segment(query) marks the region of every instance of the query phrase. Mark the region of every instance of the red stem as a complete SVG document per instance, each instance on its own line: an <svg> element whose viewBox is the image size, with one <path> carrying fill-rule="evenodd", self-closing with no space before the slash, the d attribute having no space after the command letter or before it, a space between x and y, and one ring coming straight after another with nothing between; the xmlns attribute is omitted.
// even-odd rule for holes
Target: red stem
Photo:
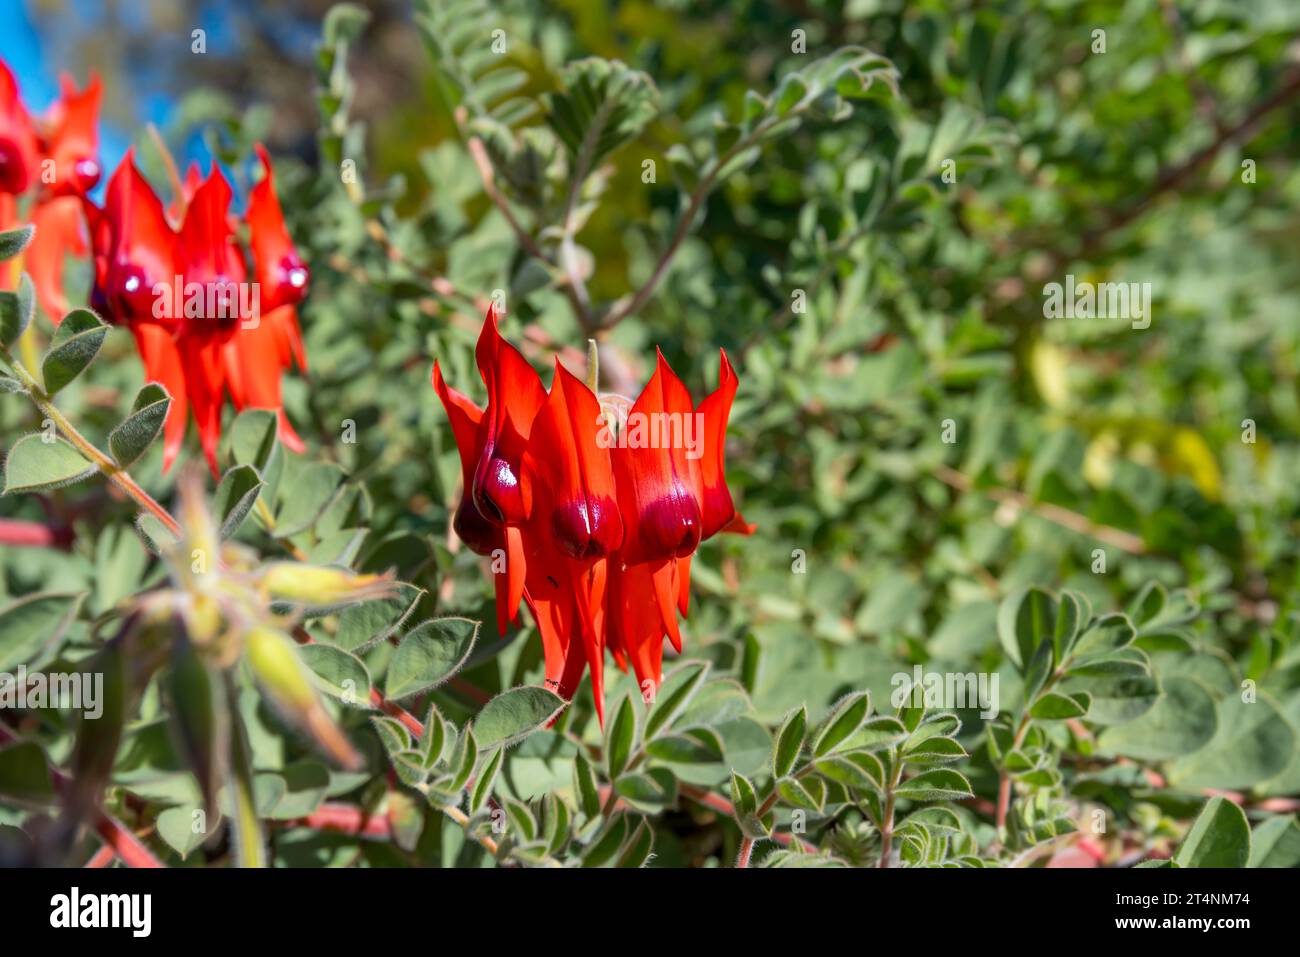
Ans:
<svg viewBox="0 0 1300 957"><path fill-rule="evenodd" d="M72 539L70 532L58 530L38 522L14 519L0 519L0 544L22 547L57 547L66 549L70 546Z"/></svg>
<svg viewBox="0 0 1300 957"><path fill-rule="evenodd" d="M163 866L130 830L107 813L101 812L95 826L97 832L109 848L129 866L136 868L162 868Z"/></svg>
<svg viewBox="0 0 1300 957"><path fill-rule="evenodd" d="M87 863L85 867L89 869L96 869L108 867L116 857L116 852L109 846L105 844L97 851Z"/></svg>

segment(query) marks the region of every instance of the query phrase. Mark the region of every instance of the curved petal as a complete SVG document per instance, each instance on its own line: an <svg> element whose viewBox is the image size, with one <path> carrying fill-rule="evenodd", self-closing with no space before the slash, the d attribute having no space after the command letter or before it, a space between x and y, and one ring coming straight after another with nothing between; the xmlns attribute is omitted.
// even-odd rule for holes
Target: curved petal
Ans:
<svg viewBox="0 0 1300 957"><path fill-rule="evenodd" d="M617 659L627 658L643 691L647 680L657 687L662 679L663 640L666 635L674 639L674 645L680 652L680 641L672 598L678 584L678 570L675 562L666 561L656 564L644 563L611 568L606 607L608 642Z"/></svg>
<svg viewBox="0 0 1300 957"><path fill-rule="evenodd" d="M738 386L738 380L724 351L720 351L719 387L701 402L699 412L703 419L704 446L702 456L699 461L700 492L703 514L702 539L708 539L728 525L737 513L725 478L725 446L727 425L731 408Z"/></svg>
<svg viewBox="0 0 1300 957"><path fill-rule="evenodd" d="M185 377L187 397L193 411L200 438L200 443L214 478L219 476L216 453L221 433L221 417L225 379L225 367L222 360L221 339L204 331L194 332L184 331L177 337L176 343Z"/></svg>
<svg viewBox="0 0 1300 957"><path fill-rule="evenodd" d="M473 499L481 514L498 524L522 524L527 515L519 478L521 463L534 421L546 398L539 376L518 350L500 336L495 308L490 306L476 348L477 363L489 395L484 418L487 427L472 483Z"/></svg>
<svg viewBox="0 0 1300 957"><path fill-rule="evenodd" d="M65 254L85 255L87 247L83 234L81 205L77 197L65 196L45 200L37 204L32 213L32 222L37 228L26 254L25 265L32 278L38 300L42 308L54 325L58 325L68 310L68 302L63 287L63 271Z"/></svg>
<svg viewBox="0 0 1300 957"><path fill-rule="evenodd" d="M21 195L37 181L40 158L39 143L29 114L20 99L16 80L4 62L0 60L0 194Z"/></svg>
<svg viewBox="0 0 1300 957"><path fill-rule="evenodd" d="M241 324L221 347L225 382L237 411L247 408L269 409L277 413L279 424L278 429L281 440L293 451L300 454L305 452L305 445L293 429L284 412L281 391L282 366L279 360L275 325L265 316L261 322L245 326Z"/></svg>
<svg viewBox="0 0 1300 957"><path fill-rule="evenodd" d="M83 200L89 223L92 248L96 261L96 287L93 302L116 322L147 321L174 323L182 315L181 304L173 301L174 280L180 271L179 242L166 217L161 201L134 165L133 152L129 150L109 181L102 211Z"/></svg>
<svg viewBox="0 0 1300 957"><path fill-rule="evenodd" d="M257 279L262 290L263 308L270 310L282 305L298 303L305 297L310 276L308 268L298 254L284 221L282 209L274 189L272 167L268 153L260 143L254 147L263 169L263 178L251 189L246 217L250 230L250 243ZM299 365L303 366L299 350Z"/></svg>
<svg viewBox="0 0 1300 957"><path fill-rule="evenodd" d="M701 540L702 520L699 492L701 485L699 460L690 454L703 436L688 392L659 352L655 372L629 412L624 432L620 434L614 456L619 502L627 532L623 555L626 565L682 557L692 554Z"/></svg>
<svg viewBox="0 0 1300 957"><path fill-rule="evenodd" d="M61 78L61 95L49 112L47 120L46 154L54 163L54 179L50 185L52 194L60 196L83 195L96 186L102 174L98 156L98 119L102 94L102 84L98 75L92 72L85 90L77 91L70 77L65 74Z"/></svg>
<svg viewBox="0 0 1300 957"><path fill-rule="evenodd" d="M577 560L601 559L613 553L623 541L623 524L617 504L614 474L609 448L602 448L597 436L602 423L599 403L595 395L556 360L555 378L544 405L534 421L523 463L524 483L532 527L551 537L562 554Z"/></svg>
<svg viewBox="0 0 1300 957"><path fill-rule="evenodd" d="M463 490L453 521L453 529L469 548L478 554L486 555L502 545L503 538L499 529L483 518L474 505L470 492L474 467L481 447L483 411L466 396L447 385L442 375L439 363L435 360L431 380L434 389L441 401L449 420L461 463Z"/></svg>

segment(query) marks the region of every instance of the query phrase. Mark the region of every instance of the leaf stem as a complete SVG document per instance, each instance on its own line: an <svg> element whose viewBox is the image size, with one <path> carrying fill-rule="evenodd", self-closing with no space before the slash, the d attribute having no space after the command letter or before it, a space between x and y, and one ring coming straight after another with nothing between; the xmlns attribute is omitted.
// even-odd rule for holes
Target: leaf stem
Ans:
<svg viewBox="0 0 1300 957"><path fill-rule="evenodd" d="M51 398L23 364L17 361L6 346L0 345L0 353L25 387L25 392L36 406L55 426L62 435L88 459L114 484L146 511L153 515L174 535L181 536L181 527L174 517L136 482L130 474L88 440L54 404Z"/></svg>

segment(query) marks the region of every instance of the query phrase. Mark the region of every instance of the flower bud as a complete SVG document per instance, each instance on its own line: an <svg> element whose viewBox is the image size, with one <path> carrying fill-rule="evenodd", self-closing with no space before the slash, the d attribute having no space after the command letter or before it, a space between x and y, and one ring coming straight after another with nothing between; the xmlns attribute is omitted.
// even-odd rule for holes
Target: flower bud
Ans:
<svg viewBox="0 0 1300 957"><path fill-rule="evenodd" d="M314 607L329 607L371 600L387 596L392 591L392 575L357 574L338 567L316 566L292 562L278 562L267 566L260 581L273 598Z"/></svg>
<svg viewBox="0 0 1300 957"><path fill-rule="evenodd" d="M354 769L360 766L362 760L346 737L325 710L317 691L310 671L299 657L293 640L281 631L265 626L256 626L245 634L245 657L259 685L265 694L285 717L308 733L328 755L345 768Z"/></svg>

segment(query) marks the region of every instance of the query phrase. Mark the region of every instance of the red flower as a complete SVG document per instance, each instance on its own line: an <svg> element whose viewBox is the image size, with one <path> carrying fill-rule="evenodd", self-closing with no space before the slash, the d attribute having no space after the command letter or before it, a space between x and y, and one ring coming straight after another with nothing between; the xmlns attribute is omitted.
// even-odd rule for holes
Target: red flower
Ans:
<svg viewBox="0 0 1300 957"><path fill-rule="evenodd" d="M85 201L95 263L94 306L111 321L128 326L135 337L149 380L162 383L174 398L164 430L164 469L171 466L183 440L187 411L192 408L202 447L215 476L224 394L228 391L236 409L263 408L278 412L280 437L295 452L305 448L285 416L281 398L281 374L293 364L306 368L295 306L305 294L309 276L289 237L273 187L270 163L263 148L257 147L265 175L252 191L247 212L255 282L250 283L247 259L236 238L237 221L231 215L232 189L215 165L205 180L192 167L174 212L182 218L175 229L160 199L136 168L130 152L110 179L103 209Z"/></svg>
<svg viewBox="0 0 1300 957"><path fill-rule="evenodd" d="M0 60L0 193L16 196L24 194L39 178L40 150L32 120L21 100L15 78L5 63Z"/></svg>
<svg viewBox="0 0 1300 957"><path fill-rule="evenodd" d="M92 75L87 87L79 93L68 76L61 77L61 96L40 121L33 120L19 98L16 82L7 67L0 61L0 227L9 228L27 220L36 226L36 233L23 259L26 270L30 273L42 308L56 324L69 309L62 285L64 255L85 256L86 250L78 198L99 183L101 170L98 158L97 119L102 90L98 77ZM19 218L17 197L28 193L34 198L26 214Z"/></svg>
<svg viewBox="0 0 1300 957"><path fill-rule="evenodd" d="M622 670L632 667L642 685L661 682L663 638L682 650L677 616L688 609L690 558L699 543L720 531L753 532L736 513L725 479L723 448L727 421L738 381L723 353L719 388L695 410L686 389L659 354L656 371L635 403L596 394L558 363L549 393L521 354L500 336L495 311L490 309L475 353L489 396L485 411L445 384L435 361L432 382L449 416L460 456L465 488L452 527L474 552L493 556L500 632L515 617L520 599L529 606L542 638L547 683L569 698L589 665L597 710L603 719L603 660L607 647Z"/></svg>

